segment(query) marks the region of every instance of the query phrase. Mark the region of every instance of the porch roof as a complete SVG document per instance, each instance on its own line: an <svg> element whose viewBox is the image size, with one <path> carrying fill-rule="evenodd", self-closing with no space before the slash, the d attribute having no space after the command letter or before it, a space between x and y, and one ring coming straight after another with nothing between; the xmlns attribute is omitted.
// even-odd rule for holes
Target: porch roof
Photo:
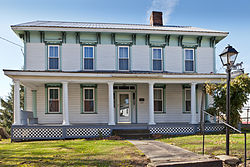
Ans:
<svg viewBox="0 0 250 167"><path fill-rule="evenodd" d="M200 73L176 73L162 72L136 71L129 72L99 71L80 71L76 72L56 71L38 71L16 70L4 70L4 74L15 80L19 80L23 83L31 83L33 84L66 82L75 83L105 83L109 82L120 83L147 83L151 82L156 83L181 83L179 84L188 83L204 83L208 82L217 83L221 81L226 78L225 74Z"/></svg>

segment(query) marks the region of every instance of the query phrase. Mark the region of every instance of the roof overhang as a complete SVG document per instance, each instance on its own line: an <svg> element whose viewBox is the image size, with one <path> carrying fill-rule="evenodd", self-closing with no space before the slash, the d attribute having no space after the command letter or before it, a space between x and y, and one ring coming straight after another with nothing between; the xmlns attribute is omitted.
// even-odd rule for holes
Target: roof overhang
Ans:
<svg viewBox="0 0 250 167"><path fill-rule="evenodd" d="M56 71L58 72L46 71L34 71L12 70L4 70L4 74L15 80L19 80L23 82L40 82L44 83L49 82L53 83L61 82L65 82L65 81L73 83L106 83L111 81L117 83L146 83L150 82L161 83L206 83L206 82L217 83L221 82L226 78L226 74L195 74L161 73L146 73L148 74L142 73L114 73L104 72L100 73L92 72L64 72Z"/></svg>
<svg viewBox="0 0 250 167"><path fill-rule="evenodd" d="M15 31L52 31L79 32L95 32L114 33L129 33L148 34L159 34L178 35L187 35L204 36L208 36L225 37L229 34L228 32L204 31L198 31L178 30L158 30L160 29L155 30L135 29L130 29L110 28L87 28L63 27L48 27L28 26L11 26L12 30Z"/></svg>

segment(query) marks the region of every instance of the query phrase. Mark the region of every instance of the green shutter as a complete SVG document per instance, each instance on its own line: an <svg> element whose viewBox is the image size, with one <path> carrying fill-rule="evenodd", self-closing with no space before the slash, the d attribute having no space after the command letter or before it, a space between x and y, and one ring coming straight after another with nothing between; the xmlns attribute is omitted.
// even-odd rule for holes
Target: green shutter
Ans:
<svg viewBox="0 0 250 167"><path fill-rule="evenodd" d="M185 113L186 112L185 109L185 88L183 86L182 91L182 112Z"/></svg>
<svg viewBox="0 0 250 167"><path fill-rule="evenodd" d="M45 113L48 114L48 87L45 86Z"/></svg>
<svg viewBox="0 0 250 167"><path fill-rule="evenodd" d="M60 105L59 103L60 107L60 112L61 114L63 109L62 96L62 88L60 88Z"/></svg>
<svg viewBox="0 0 250 167"><path fill-rule="evenodd" d="M32 105L33 117L36 118L37 118L37 91L36 90L32 90Z"/></svg>
<svg viewBox="0 0 250 167"><path fill-rule="evenodd" d="M166 85L163 89L163 105L164 109L163 107L163 112L166 113L166 101L167 103L166 99L167 101L166 96Z"/></svg>
<svg viewBox="0 0 250 167"><path fill-rule="evenodd" d="M84 46L80 45L80 68L82 72L83 70L83 47Z"/></svg>

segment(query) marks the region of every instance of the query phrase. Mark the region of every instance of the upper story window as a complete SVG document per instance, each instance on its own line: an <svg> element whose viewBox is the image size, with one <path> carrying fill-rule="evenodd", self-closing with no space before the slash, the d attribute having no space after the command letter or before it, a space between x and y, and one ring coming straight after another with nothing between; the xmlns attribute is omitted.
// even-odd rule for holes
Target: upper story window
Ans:
<svg viewBox="0 0 250 167"><path fill-rule="evenodd" d="M119 46L118 49L119 65L119 70L129 70L129 47L127 46Z"/></svg>
<svg viewBox="0 0 250 167"><path fill-rule="evenodd" d="M186 88L185 91L185 112L191 112L191 92L190 88Z"/></svg>
<svg viewBox="0 0 250 167"><path fill-rule="evenodd" d="M153 70L156 71L162 71L162 48L152 48L152 52L153 64Z"/></svg>
<svg viewBox="0 0 250 167"><path fill-rule="evenodd" d="M93 70L94 68L94 46L84 46L83 48L83 52L84 56L83 54L84 57L83 62L84 60L83 64L84 62L84 70Z"/></svg>
<svg viewBox="0 0 250 167"><path fill-rule="evenodd" d="M86 113L94 113L95 111L95 104L94 89L96 88L84 88L83 91L83 112Z"/></svg>
<svg viewBox="0 0 250 167"><path fill-rule="evenodd" d="M163 112L163 88L154 88L154 112Z"/></svg>
<svg viewBox="0 0 250 167"><path fill-rule="evenodd" d="M185 56L184 54L185 58L185 72L194 72L194 49L185 49L184 52Z"/></svg>
<svg viewBox="0 0 250 167"><path fill-rule="evenodd" d="M48 48L48 69L51 70L59 70L59 60L60 62L59 57L59 45L49 45Z"/></svg>
<svg viewBox="0 0 250 167"><path fill-rule="evenodd" d="M60 111L60 88L48 88L48 112L51 113L59 113Z"/></svg>

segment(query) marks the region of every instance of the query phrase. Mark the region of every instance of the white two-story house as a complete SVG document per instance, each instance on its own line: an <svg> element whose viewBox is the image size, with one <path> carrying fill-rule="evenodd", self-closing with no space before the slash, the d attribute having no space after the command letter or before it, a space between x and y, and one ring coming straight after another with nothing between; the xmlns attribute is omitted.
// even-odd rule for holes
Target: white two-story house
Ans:
<svg viewBox="0 0 250 167"><path fill-rule="evenodd" d="M167 26L162 24L162 12L152 12L150 25L77 22L43 21L35 21L10 26L13 30L23 41L25 50L24 57L24 70L4 70L4 74L14 80L14 121L12 132L12 138L65 138L71 135L72 138L82 136L94 135L101 132L108 135L114 127L134 127L142 125L148 128L153 128L164 131L169 127L177 128L173 131L178 132L178 128L193 128L200 121L200 111L209 104L209 96L201 94L205 82L220 82L226 75L216 73L216 60L215 49L217 43L227 36L227 32L216 31L186 26ZM20 95L19 90L20 84L25 85L25 111L31 111L36 124L26 124L26 118L20 108ZM205 100L201 100L203 95Z"/></svg>

